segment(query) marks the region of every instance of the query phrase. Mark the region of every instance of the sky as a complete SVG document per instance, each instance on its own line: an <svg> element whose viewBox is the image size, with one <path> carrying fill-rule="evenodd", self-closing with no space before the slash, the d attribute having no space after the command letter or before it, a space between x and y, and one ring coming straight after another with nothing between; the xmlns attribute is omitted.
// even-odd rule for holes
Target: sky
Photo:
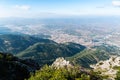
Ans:
<svg viewBox="0 0 120 80"><path fill-rule="evenodd" d="M58 17L62 16L60 17L69 16L120 16L120 0L0 0L0 18L3 17L29 17L27 18L36 17Z"/></svg>

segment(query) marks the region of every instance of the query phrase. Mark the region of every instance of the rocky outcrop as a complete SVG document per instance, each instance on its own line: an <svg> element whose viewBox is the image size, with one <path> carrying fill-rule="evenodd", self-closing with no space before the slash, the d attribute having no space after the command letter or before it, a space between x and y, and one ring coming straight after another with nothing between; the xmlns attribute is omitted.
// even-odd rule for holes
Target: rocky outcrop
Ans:
<svg viewBox="0 0 120 80"><path fill-rule="evenodd" d="M114 56L112 56L109 60L103 61L98 62L96 65L91 65L91 67L95 70L93 71L100 72L101 72L101 75L108 76L108 79L111 80L115 80L117 71L119 70L115 69L115 67L120 67L120 57Z"/></svg>
<svg viewBox="0 0 120 80"><path fill-rule="evenodd" d="M61 58L58 58L53 62L52 67L54 67L58 69L61 68L66 67L67 68L72 67L72 66L69 61L66 61L63 57L59 57Z"/></svg>

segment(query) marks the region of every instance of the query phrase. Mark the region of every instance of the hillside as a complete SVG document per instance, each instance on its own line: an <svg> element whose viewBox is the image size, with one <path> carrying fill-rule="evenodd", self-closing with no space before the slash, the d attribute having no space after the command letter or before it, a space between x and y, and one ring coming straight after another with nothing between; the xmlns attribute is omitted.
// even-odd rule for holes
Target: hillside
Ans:
<svg viewBox="0 0 120 80"><path fill-rule="evenodd" d="M114 45L102 44L102 45L91 47L93 48L97 48L101 50L105 50L106 51L112 55L120 55L120 51L119 47L118 47Z"/></svg>
<svg viewBox="0 0 120 80"><path fill-rule="evenodd" d="M94 64L101 60L106 60L110 58L110 54L107 52L103 50L95 49L87 49L71 57L67 58L69 60L73 63L76 64L81 65L83 67L90 68L90 64Z"/></svg>
<svg viewBox="0 0 120 80"><path fill-rule="evenodd" d="M114 46L106 44L102 44L102 45L92 47L91 49L86 49L79 53L78 53L71 57L66 57L66 59L71 61L73 64L77 64L87 68L91 68L90 67L91 64L95 64L100 61L103 60L108 60L111 56L115 55L113 56L119 56L120 51L119 48L119 47Z"/></svg>
<svg viewBox="0 0 120 80"><path fill-rule="evenodd" d="M10 35L5 34L7 35L0 35L0 51L2 52L16 54L24 50L30 46L38 42L45 43L56 43L52 41L51 40L38 38L32 36L24 35L16 35L8 34Z"/></svg>
<svg viewBox="0 0 120 80"><path fill-rule="evenodd" d="M79 44L71 43L60 44L52 43L37 43L31 46L25 50L18 54L17 55L18 57L27 58L31 58L35 60L41 64L42 62L43 64L47 63L54 62L52 61L58 57L67 57L72 56L79 52L83 51L86 47Z"/></svg>
<svg viewBox="0 0 120 80"><path fill-rule="evenodd" d="M0 80L24 80L26 78L30 77L30 74L31 72L35 72L35 70L39 69L39 65L34 61L30 59L20 59L16 57L13 56L13 55L5 53L0 53Z"/></svg>

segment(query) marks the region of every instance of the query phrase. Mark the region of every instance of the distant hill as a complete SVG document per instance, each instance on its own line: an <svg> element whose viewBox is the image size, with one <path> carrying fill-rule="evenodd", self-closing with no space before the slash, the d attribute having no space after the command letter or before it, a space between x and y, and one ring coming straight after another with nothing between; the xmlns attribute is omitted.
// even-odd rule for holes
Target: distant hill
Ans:
<svg viewBox="0 0 120 80"><path fill-rule="evenodd" d="M25 50L18 54L16 55L23 58L31 58L38 61L40 64L43 63L48 63L52 61L53 63L53 59L54 60L59 57L67 57L75 55L75 54L80 52L84 50L86 47L79 44L71 43L58 44L56 43L39 43L41 42L37 43L31 46Z"/></svg>
<svg viewBox="0 0 120 80"><path fill-rule="evenodd" d="M83 67L90 68L91 63L92 64L95 64L101 60L106 60L110 58L110 54L104 50L96 49L87 49L71 57L67 58L69 60L75 64L81 65Z"/></svg>
<svg viewBox="0 0 120 80"><path fill-rule="evenodd" d="M10 35L0 35L0 51L4 53L10 53L24 59L26 59L30 58L34 60L40 64L41 66L45 64L51 64L55 59L59 57L63 57L68 59L72 62L76 64L78 64L84 67L89 67L90 64L94 64L101 60L105 60L110 58L110 55L119 55L120 50L119 49L118 47L114 46L106 45L104 44L99 46L95 46L91 49L87 50L85 46L78 44L70 42L61 44L59 44L51 40L47 39L43 39L38 37L26 35L14 35L8 34Z"/></svg>
<svg viewBox="0 0 120 80"><path fill-rule="evenodd" d="M45 43L56 43L52 41L51 40L39 38L31 36L25 35L16 35L8 34L10 35L5 34L7 35L0 35L0 50L1 52L5 52L9 53L16 54L24 50L30 46L38 42Z"/></svg>
<svg viewBox="0 0 120 80"><path fill-rule="evenodd" d="M14 55L18 55L16 56L23 58L27 59L25 58L30 58L35 60L41 64L39 65L43 64L47 64L54 61L54 59L58 58L59 57L67 57L75 55L77 53L78 53L86 48L86 47L79 44L71 43L69 43L59 44L51 40L47 39L43 39L35 36L23 35L19 35L7 34L3 34L5 35L0 35L0 52L6 53L10 53Z"/></svg>
<svg viewBox="0 0 120 80"><path fill-rule="evenodd" d="M103 45L95 46L92 48L97 48L101 50L105 50L106 51L112 55L120 55L120 51L119 47L111 45L105 44L101 44Z"/></svg>
<svg viewBox="0 0 120 80"><path fill-rule="evenodd" d="M91 68L90 67L91 64L95 64L102 60L107 60L112 56L114 55L119 56L120 54L119 55L120 52L119 47L113 46L107 44L103 44L101 45L92 47L91 49L86 49L82 51L79 53L78 53L71 57L66 57L66 59L70 60L73 64L77 64L87 68Z"/></svg>

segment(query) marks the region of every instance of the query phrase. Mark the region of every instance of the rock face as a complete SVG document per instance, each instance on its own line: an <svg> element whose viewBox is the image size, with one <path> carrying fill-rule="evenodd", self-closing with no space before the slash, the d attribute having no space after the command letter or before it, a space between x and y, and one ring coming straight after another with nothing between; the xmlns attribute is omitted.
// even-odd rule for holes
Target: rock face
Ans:
<svg viewBox="0 0 120 80"><path fill-rule="evenodd" d="M95 70L93 71L97 71L101 72L101 75L104 75L109 76L107 77L111 80L115 80L117 71L118 70L114 68L117 66L117 67L120 66L120 57L114 56L112 56L109 60L103 61L98 62L96 65L91 65L91 67Z"/></svg>
<svg viewBox="0 0 120 80"><path fill-rule="evenodd" d="M67 68L72 67L72 66L69 61L66 61L62 56L61 58L57 58L55 61L54 63L53 61L52 67L54 67L58 69L61 68L66 67Z"/></svg>

